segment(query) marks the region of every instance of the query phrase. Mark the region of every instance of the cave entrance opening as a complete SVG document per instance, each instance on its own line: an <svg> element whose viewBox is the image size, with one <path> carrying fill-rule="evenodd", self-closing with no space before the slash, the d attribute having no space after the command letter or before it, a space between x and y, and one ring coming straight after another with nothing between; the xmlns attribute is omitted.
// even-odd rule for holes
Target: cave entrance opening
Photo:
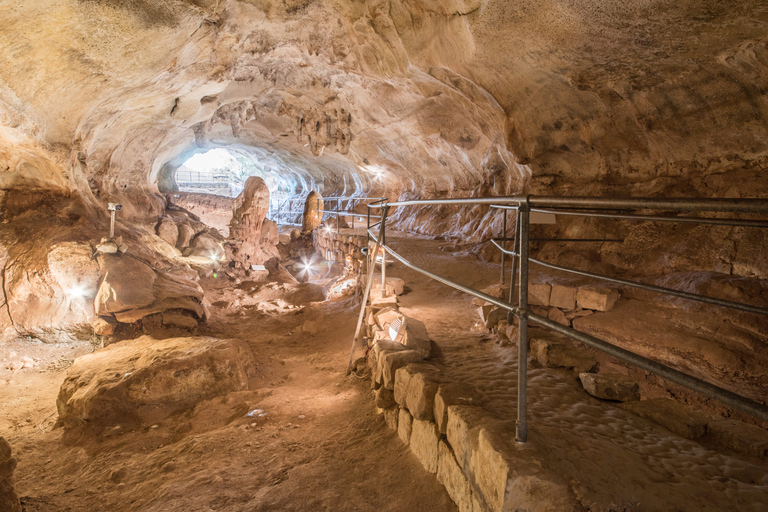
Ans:
<svg viewBox="0 0 768 512"><path fill-rule="evenodd" d="M285 168L274 161L246 148L226 148L220 147L192 155L175 171L175 180L179 191L183 192L207 194L235 198L242 192L246 180L251 176L257 176L263 179L269 189L270 201L268 216L279 224L300 225L305 201L311 189L311 181L302 176L299 172L286 172Z"/></svg>

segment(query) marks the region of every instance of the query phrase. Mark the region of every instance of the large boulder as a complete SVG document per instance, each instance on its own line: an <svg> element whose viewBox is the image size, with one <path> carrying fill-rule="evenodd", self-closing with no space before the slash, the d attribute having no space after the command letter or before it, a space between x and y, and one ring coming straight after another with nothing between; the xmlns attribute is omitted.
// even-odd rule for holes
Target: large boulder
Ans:
<svg viewBox="0 0 768 512"><path fill-rule="evenodd" d="M145 336L134 340L112 345L77 359L69 370L56 400L60 422L66 427L75 427L87 424L136 426L148 422L156 422L178 410L188 408L202 400L248 388L248 379L253 374L254 362L250 349L243 342L206 337L157 339Z"/></svg>
<svg viewBox="0 0 768 512"><path fill-rule="evenodd" d="M179 236L179 229L174 221L169 217L165 217L156 225L156 232L158 236L172 246L176 246Z"/></svg>
<svg viewBox="0 0 768 512"><path fill-rule="evenodd" d="M4 512L21 512L22 510L18 495L16 493L12 484L12 477L17 463L16 459L12 457L10 446L4 438L0 437L0 510Z"/></svg>

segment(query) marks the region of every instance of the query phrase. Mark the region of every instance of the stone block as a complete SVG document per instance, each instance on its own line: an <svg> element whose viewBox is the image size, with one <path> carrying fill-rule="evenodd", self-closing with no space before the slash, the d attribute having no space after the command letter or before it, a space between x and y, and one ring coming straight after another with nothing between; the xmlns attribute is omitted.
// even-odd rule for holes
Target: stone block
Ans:
<svg viewBox="0 0 768 512"><path fill-rule="evenodd" d="M406 404L409 411L414 418L420 420L432 421L434 418L434 398L439 386L439 382L437 376L433 374L417 373L410 380L406 400Z"/></svg>
<svg viewBox="0 0 768 512"><path fill-rule="evenodd" d="M413 452L427 471L433 474L437 472L438 462L438 452L439 432L434 422L415 419L413 419L410 440L410 447Z"/></svg>
<svg viewBox="0 0 768 512"><path fill-rule="evenodd" d="M390 290L392 294L397 295L402 295L404 291L405 285L404 280L400 278L387 276L386 281L386 286L387 290ZM372 294L375 289L380 295L381 289L381 274L374 274L371 288Z"/></svg>
<svg viewBox="0 0 768 512"><path fill-rule="evenodd" d="M369 365L371 369L373 381L379 385L383 382L382 374L383 370L383 357L385 353L396 352L405 350L405 347L398 343L387 339L383 339L375 342L368 356Z"/></svg>
<svg viewBox="0 0 768 512"><path fill-rule="evenodd" d="M415 351L408 349L399 351L384 351L379 358L379 363L381 367L381 383L383 387L394 390L394 382L395 372L400 368L410 363L423 361L423 357Z"/></svg>
<svg viewBox="0 0 768 512"><path fill-rule="evenodd" d="M383 417L384 415L385 422L388 427L389 428L394 431L398 431L398 422L400 407L394 406L384 410Z"/></svg>
<svg viewBox="0 0 768 512"><path fill-rule="evenodd" d="M393 391L385 387L381 387L375 391L375 406L381 409L386 409L396 405L393 394Z"/></svg>
<svg viewBox="0 0 768 512"><path fill-rule="evenodd" d="M458 465L451 449L446 442L441 440L438 446L438 460L437 479L446 489L449 495L458 508L459 512L473 512L473 507L471 487L465 475Z"/></svg>
<svg viewBox="0 0 768 512"><path fill-rule="evenodd" d="M438 375L441 371L435 366L428 363L411 363L399 369L395 372L394 399L401 407L407 407L407 401L408 389L410 382L414 375L421 373Z"/></svg>
<svg viewBox="0 0 768 512"><path fill-rule="evenodd" d="M508 312L507 310L491 304L488 304L478 308L478 312L483 323L487 328L492 329L500 322L507 319Z"/></svg>
<svg viewBox="0 0 768 512"><path fill-rule="evenodd" d="M410 443L410 439L412 430L412 417L406 409L400 408L398 416L398 426L397 430L399 438L407 445Z"/></svg>
<svg viewBox="0 0 768 512"><path fill-rule="evenodd" d="M588 310L603 311L608 311L613 308L620 296L619 292L611 288L597 287L580 287L577 292L576 297L576 302L579 307Z"/></svg>
<svg viewBox="0 0 768 512"><path fill-rule="evenodd" d="M452 405L447 407L447 414L446 437L455 454L457 462L461 468L465 469L469 467L470 457L472 447L476 440L477 431L482 420L487 417L487 413L479 407L462 405Z"/></svg>
<svg viewBox="0 0 768 512"><path fill-rule="evenodd" d="M433 412L436 423L442 435L446 433L448 419L447 412L448 406L453 405L470 405L479 406L481 402L480 395L473 386L466 384L445 382L440 384L437 392L434 398L434 408Z"/></svg>
<svg viewBox="0 0 768 512"><path fill-rule="evenodd" d="M420 354L424 358L430 357L431 353L431 341L424 323L412 317L405 316L405 336L402 343L409 349L414 350Z"/></svg>
<svg viewBox="0 0 768 512"><path fill-rule="evenodd" d="M530 283L528 291L528 301L529 305L534 305L546 307L550 306L550 298L552 287L549 283Z"/></svg>
<svg viewBox="0 0 768 512"><path fill-rule="evenodd" d="M707 429L707 424L716 419L714 416L697 410L685 404L666 398L648 400L624 403L624 408L644 418L649 419L665 427L676 434L689 439L697 440L705 436Z"/></svg>
<svg viewBox="0 0 768 512"><path fill-rule="evenodd" d="M546 339L536 338L531 340L530 344L532 357L544 366L572 368L579 373L587 373L596 371L599 367L599 363L593 358L587 354L573 347L572 347Z"/></svg>
<svg viewBox="0 0 768 512"><path fill-rule="evenodd" d="M526 448L521 448L509 442L511 432L503 428L499 429L491 426L481 428L477 436L477 442L472 451L470 473L476 486L475 490L482 498L488 509L494 512L521 511L539 512L584 510L570 491L568 484L542 466L542 461L533 453L519 453Z"/></svg>
<svg viewBox="0 0 768 512"><path fill-rule="evenodd" d="M376 312L384 308L388 307L397 306L398 302L396 296L391 296L383 298L374 296L372 296L371 305L373 311Z"/></svg>
<svg viewBox="0 0 768 512"><path fill-rule="evenodd" d="M375 314L375 322L380 329L385 329L393 322L398 318L399 314L397 307L388 307L382 309Z"/></svg>
<svg viewBox="0 0 768 512"><path fill-rule="evenodd" d="M724 419L708 422L706 435L707 439L740 453L763 459L768 459L768 431L758 427L747 424L737 420Z"/></svg>
<svg viewBox="0 0 768 512"><path fill-rule="evenodd" d="M551 307L548 312L548 317L549 319L568 327L570 327L570 322L567 318L565 314L559 308Z"/></svg>
<svg viewBox="0 0 768 512"><path fill-rule="evenodd" d="M496 284L482 290L480 291L495 298L506 300L508 299L509 290L509 286ZM472 304L476 306L482 306L488 304L486 300L475 297L472 301Z"/></svg>
<svg viewBox="0 0 768 512"><path fill-rule="evenodd" d="M585 391L594 397L606 400L618 401L623 402L640 400L639 385L637 381L626 376L615 374L583 373L579 373L579 378Z"/></svg>
<svg viewBox="0 0 768 512"><path fill-rule="evenodd" d="M576 298L577 290L575 287L560 285L557 284L552 286L550 297L550 305L565 310L573 310L576 306Z"/></svg>

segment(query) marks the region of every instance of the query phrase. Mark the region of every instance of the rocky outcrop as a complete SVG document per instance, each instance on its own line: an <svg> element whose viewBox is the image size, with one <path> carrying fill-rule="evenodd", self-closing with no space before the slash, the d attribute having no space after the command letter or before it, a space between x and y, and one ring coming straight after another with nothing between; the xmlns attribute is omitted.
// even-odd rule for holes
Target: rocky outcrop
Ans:
<svg viewBox="0 0 768 512"><path fill-rule="evenodd" d="M59 420L65 427L118 425L135 426L145 422L160 420L176 411L190 407L200 401L231 392L247 389L249 377L253 375L254 363L250 350L242 342L203 337L157 340L148 336L114 345L77 359L68 372L57 399Z"/></svg>
<svg viewBox="0 0 768 512"><path fill-rule="evenodd" d="M228 260L237 268L249 271L253 265L263 265L269 260L279 256L276 246L278 242L276 224L266 218L269 208L269 190L264 180L258 177L252 176L245 183L244 189L236 199L233 205L233 216L230 226L230 234L226 244Z"/></svg>
<svg viewBox="0 0 768 512"><path fill-rule="evenodd" d="M13 473L17 463L16 459L12 457L10 446L4 438L0 437L0 510L7 512L21 512L22 510L19 498L14 489L12 482Z"/></svg>
<svg viewBox="0 0 768 512"><path fill-rule="evenodd" d="M323 215L320 211L323 209L324 203L321 195L315 191L311 191L306 198L302 219L302 231L312 231L320 227Z"/></svg>

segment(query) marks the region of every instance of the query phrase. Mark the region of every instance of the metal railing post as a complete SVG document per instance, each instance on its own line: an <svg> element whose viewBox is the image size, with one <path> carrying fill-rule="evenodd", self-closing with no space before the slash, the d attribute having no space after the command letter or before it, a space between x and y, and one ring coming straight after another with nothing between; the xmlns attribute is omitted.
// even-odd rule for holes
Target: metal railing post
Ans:
<svg viewBox="0 0 768 512"><path fill-rule="evenodd" d="M502 213L503 217L502 228L502 247L506 250L507 226L507 210L503 208ZM500 286L503 286L505 282L505 253L502 251L501 256Z"/></svg>
<svg viewBox="0 0 768 512"><path fill-rule="evenodd" d="M388 207L384 206L382 209L381 221L382 225L381 233L382 232L381 242L382 248L381 246L382 253L381 272L382 281L381 288L381 298L386 298L386 249L383 247L386 243L386 218Z"/></svg>
<svg viewBox="0 0 768 512"><path fill-rule="evenodd" d="M520 310L518 337L518 398L516 428L516 442L521 443L527 442L527 420L526 416L527 396L528 321L527 317L528 303L528 268L529 246L529 206L526 201L518 210L520 233L519 239L520 247L519 253L520 257L519 282L519 302L518 306Z"/></svg>
<svg viewBox="0 0 768 512"><path fill-rule="evenodd" d="M340 233L340 216L339 214L340 200L337 199L336 202L336 208L337 228L337 233Z"/></svg>
<svg viewBox="0 0 768 512"><path fill-rule="evenodd" d="M512 256L512 262L510 274L510 287L508 297L508 302L514 305L513 301L514 299L514 291L516 283L519 256L520 252L519 248L520 218L520 213L516 209L515 228L512 251L517 254ZM514 315L510 310L507 316L507 320L510 325L512 325Z"/></svg>

